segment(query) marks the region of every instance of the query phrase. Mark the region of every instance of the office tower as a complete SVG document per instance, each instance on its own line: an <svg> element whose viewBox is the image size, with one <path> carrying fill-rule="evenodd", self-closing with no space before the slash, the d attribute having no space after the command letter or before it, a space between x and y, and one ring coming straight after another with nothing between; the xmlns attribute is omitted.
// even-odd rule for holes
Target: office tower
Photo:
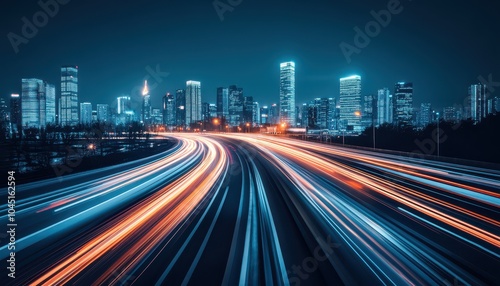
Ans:
<svg viewBox="0 0 500 286"><path fill-rule="evenodd" d="M262 106L260 109L260 124L262 125L269 124L269 110L268 106Z"/></svg>
<svg viewBox="0 0 500 286"><path fill-rule="evenodd" d="M493 106L494 112L495 114L500 113L500 97L496 97L494 98L493 99Z"/></svg>
<svg viewBox="0 0 500 286"><path fill-rule="evenodd" d="M269 123L273 125L278 124L279 122L279 106L276 104L272 104L270 109L269 112Z"/></svg>
<svg viewBox="0 0 500 286"><path fill-rule="evenodd" d="M105 123L109 121L109 105L107 104L97 104L97 121Z"/></svg>
<svg viewBox="0 0 500 286"><path fill-rule="evenodd" d="M127 111L131 111L131 98L128 96L122 96L117 98L117 114L125 114Z"/></svg>
<svg viewBox="0 0 500 286"><path fill-rule="evenodd" d="M287 126L292 127L296 126L295 101L295 62L285 62L280 64L280 97L279 116L279 120L281 124L285 122Z"/></svg>
<svg viewBox="0 0 500 286"><path fill-rule="evenodd" d="M78 104L78 66L62 66L61 69L61 94L59 102L59 118L61 126L73 126L79 123L78 113L79 115Z"/></svg>
<svg viewBox="0 0 500 286"><path fill-rule="evenodd" d="M47 123L47 116L55 118L55 114L51 114L56 110L50 110L51 113L47 113L47 84L43 80L31 78L32 79L22 79L21 109L22 126L27 128L31 127L38 128L44 128ZM52 94L53 89L49 87L49 90Z"/></svg>
<svg viewBox="0 0 500 286"><path fill-rule="evenodd" d="M229 94L229 105L228 109L229 113L227 122L228 122L230 126L239 126L244 120L243 116L244 106L245 99L243 93L243 88L239 88L235 85L231 85L228 90Z"/></svg>
<svg viewBox="0 0 500 286"><path fill-rule="evenodd" d="M176 110L176 125L179 127L184 128L186 125L186 91L183 89L178 89L176 92L175 98Z"/></svg>
<svg viewBox="0 0 500 286"><path fill-rule="evenodd" d="M92 110L91 115L91 123L96 123L98 121L97 116L97 110Z"/></svg>
<svg viewBox="0 0 500 286"><path fill-rule="evenodd" d="M363 98L362 122L362 128L365 129L372 126L372 124L375 124L376 118L376 112L377 110L376 105L377 101L375 96L371 95L365 95Z"/></svg>
<svg viewBox="0 0 500 286"><path fill-rule="evenodd" d="M419 122L418 126L421 127L425 127L430 124L433 120L433 114L432 110L431 103L421 103L421 105L419 115Z"/></svg>
<svg viewBox="0 0 500 286"><path fill-rule="evenodd" d="M209 115L210 119L213 119L217 117L217 105L212 103L210 103L209 106Z"/></svg>
<svg viewBox="0 0 500 286"><path fill-rule="evenodd" d="M46 93L46 124L55 124L57 123L56 118L56 94L55 85L46 83L45 88L46 90L45 95Z"/></svg>
<svg viewBox="0 0 500 286"><path fill-rule="evenodd" d="M151 98L147 83L147 81L145 81L144 87L142 93L142 105L141 120L143 124L148 125L152 123L152 113Z"/></svg>
<svg viewBox="0 0 500 286"><path fill-rule="evenodd" d="M256 127L260 125L260 107L258 102L253 102L252 115L252 126Z"/></svg>
<svg viewBox="0 0 500 286"><path fill-rule="evenodd" d="M9 111L8 109L6 100L2 97L0 97L0 122L6 123L9 121L10 121Z"/></svg>
<svg viewBox="0 0 500 286"><path fill-rule="evenodd" d="M352 76L343 78L340 79L340 96L339 100L340 110L340 124L342 125L342 129L350 131L358 132L362 132L361 121L361 77L357 75Z"/></svg>
<svg viewBox="0 0 500 286"><path fill-rule="evenodd" d="M150 119L151 124L159 125L157 124L163 124L163 114L161 109L159 108L152 108L151 117L151 121Z"/></svg>
<svg viewBox="0 0 500 286"><path fill-rule="evenodd" d="M189 125L201 121L201 103L202 105L201 98L201 83L197 81L186 81L186 92L185 96L186 100L185 102L186 116L186 124Z"/></svg>
<svg viewBox="0 0 500 286"><path fill-rule="evenodd" d="M163 98L162 106L163 112L163 124L165 124L168 126L175 126L176 124L176 111L175 98L173 94L167 93Z"/></svg>
<svg viewBox="0 0 500 286"><path fill-rule="evenodd" d="M378 89L377 104L377 126L383 125L383 124L387 123L388 124L392 124L393 122L393 101L392 96L388 88Z"/></svg>
<svg viewBox="0 0 500 286"><path fill-rule="evenodd" d="M455 107L451 106L449 107L445 107L443 111L443 115L442 117L444 121L451 122L456 122L460 119L458 118L457 117L457 111Z"/></svg>
<svg viewBox="0 0 500 286"><path fill-rule="evenodd" d="M84 103L80 103L80 123L84 125L90 125L92 122L92 104L89 102L82 102Z"/></svg>
<svg viewBox="0 0 500 286"><path fill-rule="evenodd" d="M482 84L474 84L469 87L469 91L467 111L468 115L473 121L478 122L486 116L486 103L485 105L486 97L486 92L487 87Z"/></svg>
<svg viewBox="0 0 500 286"><path fill-rule="evenodd" d="M306 128L311 129L324 129L320 127L319 119L320 107L320 106L319 102L315 100L314 100L307 104L306 123Z"/></svg>
<svg viewBox="0 0 500 286"><path fill-rule="evenodd" d="M307 103L303 103L300 108L300 111L299 111L301 115L300 116L301 121L300 122L301 127L306 128L308 127L308 110L309 106Z"/></svg>
<svg viewBox="0 0 500 286"><path fill-rule="evenodd" d="M217 96L216 100L217 108L217 116L220 118L228 118L229 114L229 88L220 87L218 88L217 89Z"/></svg>
<svg viewBox="0 0 500 286"><path fill-rule="evenodd" d="M21 104L21 98L19 94L11 94L10 105L10 116L13 133L16 133L21 130L22 126Z"/></svg>
<svg viewBox="0 0 500 286"><path fill-rule="evenodd" d="M243 114L242 121L240 124L244 124L245 125L248 123L252 125L253 125L253 97L251 96L244 96L243 110Z"/></svg>
<svg viewBox="0 0 500 286"><path fill-rule="evenodd" d="M208 123L210 120L211 119L210 114L210 104L206 102L203 102L202 105L202 121L206 123Z"/></svg>
<svg viewBox="0 0 500 286"><path fill-rule="evenodd" d="M395 91L393 100L394 102L394 111L393 115L394 123L400 128L412 128L413 110L413 83L400 82L395 85Z"/></svg>

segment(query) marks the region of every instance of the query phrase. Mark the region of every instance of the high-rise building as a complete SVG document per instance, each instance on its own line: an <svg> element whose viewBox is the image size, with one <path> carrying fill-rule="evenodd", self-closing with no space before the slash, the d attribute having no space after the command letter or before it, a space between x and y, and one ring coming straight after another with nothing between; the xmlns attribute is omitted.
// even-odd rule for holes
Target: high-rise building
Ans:
<svg viewBox="0 0 500 286"><path fill-rule="evenodd" d="M186 91L183 89L178 89L176 92L175 98L176 110L176 125L179 127L184 128L186 125Z"/></svg>
<svg viewBox="0 0 500 286"><path fill-rule="evenodd" d="M229 105L228 109L229 113L227 122L228 122L230 126L239 126L244 120L244 113L243 115L245 99L243 93L243 88L239 88L235 85L231 85L229 88Z"/></svg>
<svg viewBox="0 0 500 286"><path fill-rule="evenodd" d="M122 96L117 98L117 114L125 114L126 111L130 111L131 109L131 100L129 96Z"/></svg>
<svg viewBox="0 0 500 286"><path fill-rule="evenodd" d="M493 98L493 105L494 113L500 113L500 97L497 97Z"/></svg>
<svg viewBox="0 0 500 286"><path fill-rule="evenodd" d="M342 129L350 131L358 132L362 132L361 119L361 77L357 75L352 76L343 78L340 79L340 96L339 100L340 110L340 122Z"/></svg>
<svg viewBox="0 0 500 286"><path fill-rule="evenodd" d="M388 88L378 89L377 106L377 126L383 125L384 123L391 124L393 123L393 101L392 96Z"/></svg>
<svg viewBox="0 0 500 286"><path fill-rule="evenodd" d="M5 123L6 123L9 121L10 121L9 111L8 109L6 100L2 97L0 97L0 122Z"/></svg>
<svg viewBox="0 0 500 286"><path fill-rule="evenodd" d="M418 122L419 122L418 126L421 127L425 127L430 124L433 120L433 114L432 110L431 103L421 103Z"/></svg>
<svg viewBox="0 0 500 286"><path fill-rule="evenodd" d="M97 104L97 121L102 122L104 123L109 122L109 105L107 104Z"/></svg>
<svg viewBox="0 0 500 286"><path fill-rule="evenodd" d="M13 133L16 133L21 130L22 126L21 104L21 98L19 94L11 94L10 105L10 116L12 128Z"/></svg>
<svg viewBox="0 0 500 286"><path fill-rule="evenodd" d="M252 123L254 127L256 127L260 125L260 107L258 102L253 102L252 109Z"/></svg>
<svg viewBox="0 0 500 286"><path fill-rule="evenodd" d="M82 102L84 103L80 103L80 123L84 125L88 125L92 123L92 104L89 102Z"/></svg>
<svg viewBox="0 0 500 286"><path fill-rule="evenodd" d="M229 88L220 87L218 88L217 89L217 96L216 100L217 108L217 116L221 118L228 118L229 114Z"/></svg>
<svg viewBox="0 0 500 286"><path fill-rule="evenodd" d="M43 81L43 80L31 78L32 79L22 79L21 110L22 126L25 127L43 128L50 123L55 123L55 90L54 86Z"/></svg>
<svg viewBox="0 0 500 286"><path fill-rule="evenodd" d="M279 119L280 123L284 123L291 127L296 127L296 118L295 89L295 62L285 62L280 64L280 98L279 115Z"/></svg>
<svg viewBox="0 0 500 286"><path fill-rule="evenodd" d="M413 112L413 83L405 82L399 82L395 85L394 102L394 114L393 112L394 119L394 123L400 128L412 128Z"/></svg>
<svg viewBox="0 0 500 286"><path fill-rule="evenodd" d="M374 95L365 95L363 99L362 124L362 128L365 129L371 126L375 123L376 113L377 110L376 105L377 101Z"/></svg>
<svg viewBox="0 0 500 286"><path fill-rule="evenodd" d="M243 116L242 121L240 124L247 124L253 125L253 112L254 114L253 107L253 97L251 96L244 96L243 111Z"/></svg>
<svg viewBox="0 0 500 286"><path fill-rule="evenodd" d="M449 122L456 122L460 119L458 118L457 117L457 111L455 107L451 106L449 107L445 107L443 111L443 120Z"/></svg>
<svg viewBox="0 0 500 286"><path fill-rule="evenodd" d="M262 106L260 109L260 124L262 125L269 124L269 110L268 106Z"/></svg>
<svg viewBox="0 0 500 286"><path fill-rule="evenodd" d="M269 112L269 123L273 125L278 124L280 120L279 110L279 106L276 104L272 104L270 109Z"/></svg>
<svg viewBox="0 0 500 286"><path fill-rule="evenodd" d="M162 124L163 122L163 114L161 109L159 108L152 108L151 117L151 121L150 119L151 124Z"/></svg>
<svg viewBox="0 0 500 286"><path fill-rule="evenodd" d="M92 120L91 121L92 123L96 123L98 121L97 116L97 110L92 110L91 115Z"/></svg>
<svg viewBox="0 0 500 286"><path fill-rule="evenodd" d="M486 117L487 108L486 107L486 99L487 87L482 84L474 84L469 87L469 91L467 111L468 115L473 121L477 122L481 121L482 118Z"/></svg>
<svg viewBox="0 0 500 286"><path fill-rule="evenodd" d="M61 126L73 126L79 123L78 113L79 115L78 104L78 66L62 66L61 69L61 94L59 102L59 118Z"/></svg>
<svg viewBox="0 0 500 286"><path fill-rule="evenodd" d="M163 98L162 106L163 112L163 124L167 124L166 125L171 127L176 125L176 113L175 98L173 94L167 93Z"/></svg>
<svg viewBox="0 0 500 286"><path fill-rule="evenodd" d="M144 87L142 93L142 103L141 120L143 124L148 125L153 123L152 120L152 114L151 97L147 83L147 81L145 81Z"/></svg>
<svg viewBox="0 0 500 286"><path fill-rule="evenodd" d="M186 81L186 102L185 106L186 112L186 124L189 125L201 121L202 119L201 108L202 110L201 93L201 83L198 81Z"/></svg>

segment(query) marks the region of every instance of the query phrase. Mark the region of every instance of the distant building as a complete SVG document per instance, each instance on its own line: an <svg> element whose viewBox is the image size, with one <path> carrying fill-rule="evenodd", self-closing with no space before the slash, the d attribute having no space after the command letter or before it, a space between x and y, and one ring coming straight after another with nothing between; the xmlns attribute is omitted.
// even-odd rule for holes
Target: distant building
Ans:
<svg viewBox="0 0 500 286"><path fill-rule="evenodd" d="M455 122L459 121L460 118L457 115L457 111L455 107L451 106L449 107L445 107L443 110L443 115L442 117L444 121L451 122Z"/></svg>
<svg viewBox="0 0 500 286"><path fill-rule="evenodd" d="M253 102L254 104L253 97L251 96L244 96L243 112L243 116L242 121L240 124L246 125L248 123L251 125L253 125L253 112L254 114L253 107L254 107Z"/></svg>
<svg viewBox="0 0 500 286"><path fill-rule="evenodd" d="M413 118L413 83L403 82L399 82L395 85L394 102L394 114L393 112L394 119L394 123L400 128L410 128L414 125L412 124Z"/></svg>
<svg viewBox="0 0 500 286"><path fill-rule="evenodd" d="M152 114L151 97L147 83L147 81L145 81L144 87L142 93L142 103L141 116L141 120L143 124L148 125L153 123Z"/></svg>
<svg viewBox="0 0 500 286"><path fill-rule="evenodd" d="M43 81L43 80L31 78L32 79L22 79L21 110L22 126L25 127L43 128L48 124L55 123L55 90L54 86Z"/></svg>
<svg viewBox="0 0 500 286"><path fill-rule="evenodd" d="M19 94L11 94L10 105L10 117L12 128L13 133L16 133L22 129L22 124L21 103L21 98Z"/></svg>
<svg viewBox="0 0 500 286"><path fill-rule="evenodd" d="M109 105L107 104L97 104L97 120L100 122L105 122L103 123L109 122L110 118L109 109Z"/></svg>
<svg viewBox="0 0 500 286"><path fill-rule="evenodd" d="M378 89L377 106L377 127L386 123L388 124L392 124L393 122L393 101L392 96L388 88Z"/></svg>
<svg viewBox="0 0 500 286"><path fill-rule="evenodd" d="M285 123L289 126L296 126L295 93L295 62L285 62L280 64L280 94L279 119L280 123Z"/></svg>
<svg viewBox="0 0 500 286"><path fill-rule="evenodd" d="M474 84L469 87L468 106L466 107L467 111L467 116L473 120L473 121L477 122L481 121L482 118L486 117L486 93L487 87L482 84Z"/></svg>
<svg viewBox="0 0 500 286"><path fill-rule="evenodd" d="M125 114L127 111L131 111L131 98L128 96L122 96L117 98L117 114Z"/></svg>
<svg viewBox="0 0 500 286"><path fill-rule="evenodd" d="M162 106L163 112L163 124L167 124L166 125L171 127L176 125L176 111L175 98L173 94L167 93L163 98Z"/></svg>
<svg viewBox="0 0 500 286"><path fill-rule="evenodd" d="M425 127L429 125L433 120L433 113L431 103L421 103L419 115L419 122L418 126L421 127Z"/></svg>
<svg viewBox="0 0 500 286"><path fill-rule="evenodd" d="M269 124L269 110L268 106L262 106L260 109L260 124L262 125Z"/></svg>
<svg viewBox="0 0 500 286"><path fill-rule="evenodd" d="M253 102L252 107L252 123L254 127L256 127L260 126L260 117L261 119L260 111L260 107L258 102Z"/></svg>
<svg viewBox="0 0 500 286"><path fill-rule="evenodd" d="M243 93L243 88L239 88L235 85L231 85L229 88L229 105L228 109L229 113L227 120L230 126L238 126L243 123L244 117L243 119L244 101L245 101Z"/></svg>
<svg viewBox="0 0 500 286"><path fill-rule="evenodd" d="M229 88L220 87L218 88L217 89L217 96L216 100L217 108L217 116L220 118L228 118L229 116Z"/></svg>
<svg viewBox="0 0 500 286"><path fill-rule="evenodd" d="M89 102L82 102L84 103L80 103L80 123L84 125L90 125L92 122L92 104Z"/></svg>
<svg viewBox="0 0 500 286"><path fill-rule="evenodd" d="M59 102L59 118L61 126L74 126L79 123L78 96L78 66L62 66L61 69L61 94Z"/></svg>
<svg viewBox="0 0 500 286"><path fill-rule="evenodd" d="M151 117L151 124L156 124L154 125L163 124L163 114L160 108L152 108Z"/></svg>
<svg viewBox="0 0 500 286"><path fill-rule="evenodd" d="M361 77L357 75L356 75L340 79L340 96L339 100L340 110L340 123L343 128L341 128L349 131L360 132L362 131L361 120Z"/></svg>
<svg viewBox="0 0 500 286"><path fill-rule="evenodd" d="M278 124L280 120L279 116L279 106L276 104L272 104L270 109L269 112L269 123L273 125Z"/></svg>
<svg viewBox="0 0 500 286"><path fill-rule="evenodd" d="M184 89L178 89L176 92L175 98L176 110L176 125L183 128L186 127L186 93Z"/></svg>
<svg viewBox="0 0 500 286"><path fill-rule="evenodd" d="M376 105L377 101L374 95L367 95L363 97L362 123L362 128L365 129L372 126L374 123L375 125L376 117L376 112L377 110Z"/></svg>
<svg viewBox="0 0 500 286"><path fill-rule="evenodd" d="M202 105L201 98L201 83L198 81L186 81L186 102L185 106L186 112L186 124L188 125L196 123L202 120L201 107L202 109L201 103Z"/></svg>

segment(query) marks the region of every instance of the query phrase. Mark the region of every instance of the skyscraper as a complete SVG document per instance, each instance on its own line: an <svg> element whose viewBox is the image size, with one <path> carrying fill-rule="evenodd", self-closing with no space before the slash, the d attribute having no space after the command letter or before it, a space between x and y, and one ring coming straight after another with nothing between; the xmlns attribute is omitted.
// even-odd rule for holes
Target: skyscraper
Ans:
<svg viewBox="0 0 500 286"><path fill-rule="evenodd" d="M392 124L393 122L393 101L392 96L388 88L378 89L377 104L377 126L383 125L385 123Z"/></svg>
<svg viewBox="0 0 500 286"><path fill-rule="evenodd" d="M340 124L344 130L358 132L362 132L361 121L361 77L357 75L352 76L343 78L340 79L340 96L339 100L340 110Z"/></svg>
<svg viewBox="0 0 500 286"><path fill-rule="evenodd" d="M46 95L46 124L56 124L56 96L55 85L47 83L45 83Z"/></svg>
<svg viewBox="0 0 500 286"><path fill-rule="evenodd" d="M260 107L258 102L253 102L252 117L252 123L254 127L256 127L260 125L260 116L261 118L260 111Z"/></svg>
<svg viewBox="0 0 500 286"><path fill-rule="evenodd" d="M216 100L217 108L217 116L221 118L228 118L229 114L229 88L220 87L218 88L217 89L217 96Z"/></svg>
<svg viewBox="0 0 500 286"><path fill-rule="evenodd" d="M285 62L280 64L280 94L279 119L281 123L286 123L290 127L296 127L296 120L295 89L295 62Z"/></svg>
<svg viewBox="0 0 500 286"><path fill-rule="evenodd" d="M11 124L13 133L17 133L16 132L21 130L22 126L21 105L21 99L19 94L11 94L10 105Z"/></svg>
<svg viewBox="0 0 500 286"><path fill-rule="evenodd" d="M419 127L425 127L431 123L433 118L432 119L433 115L432 110L431 103L421 103L421 105L419 115Z"/></svg>
<svg viewBox="0 0 500 286"><path fill-rule="evenodd" d="M146 79L142 93L142 104L141 121L146 125L148 125L152 123L152 113L151 98Z"/></svg>
<svg viewBox="0 0 500 286"><path fill-rule="evenodd" d="M394 102L394 120L396 125L400 128L412 128L413 110L413 83L403 82L399 82L395 85Z"/></svg>
<svg viewBox="0 0 500 286"><path fill-rule="evenodd" d="M131 109L131 100L129 96L122 96L117 98L117 114L123 114L127 111L130 111Z"/></svg>
<svg viewBox="0 0 500 286"><path fill-rule="evenodd" d="M84 103L80 103L80 123L84 125L90 125L92 122L92 104L89 102L82 102Z"/></svg>
<svg viewBox="0 0 500 286"><path fill-rule="evenodd" d="M260 109L260 123L261 125L268 124L269 122L269 110L268 106L262 106Z"/></svg>
<svg viewBox="0 0 500 286"><path fill-rule="evenodd" d="M53 100L55 99L55 88L42 80L33 78L29 79L22 79L21 109L22 125L24 127L44 128L47 123L54 123L51 121L47 122L47 117L51 120L55 120L55 109ZM49 102L47 102L47 92L51 93L50 94Z"/></svg>
<svg viewBox="0 0 500 286"><path fill-rule="evenodd" d="M176 126L184 128L186 125L186 93L184 89L178 89L176 92L175 98L176 112Z"/></svg>
<svg viewBox="0 0 500 286"><path fill-rule="evenodd" d="M201 83L197 81L186 81L186 103L185 107L186 111L186 124L189 125L195 123L202 120L201 110L202 108L201 103L202 105L201 98Z"/></svg>
<svg viewBox="0 0 500 286"><path fill-rule="evenodd" d="M163 112L163 123L170 127L175 126L176 122L176 113L175 98L173 94L167 93L163 98L162 106Z"/></svg>
<svg viewBox="0 0 500 286"><path fill-rule="evenodd" d="M61 126L67 126L65 125L73 126L79 123L78 113L79 115L78 104L78 66L62 66L61 69L61 94L59 102L59 118Z"/></svg>
<svg viewBox="0 0 500 286"><path fill-rule="evenodd" d="M244 96L243 111L243 115L242 122L239 124L245 124L249 123L249 124L253 125L253 97L251 96Z"/></svg>
<svg viewBox="0 0 500 286"><path fill-rule="evenodd" d="M101 122L105 122L104 123L109 121L109 105L107 104L97 104L97 121Z"/></svg>
<svg viewBox="0 0 500 286"><path fill-rule="evenodd" d="M486 117L486 95L487 89L485 85L481 84L474 84L469 87L469 100L467 108L469 117L474 121L477 122L481 121L482 118Z"/></svg>
<svg viewBox="0 0 500 286"><path fill-rule="evenodd" d="M362 123L362 128L365 129L375 124L376 109L376 101L375 96L371 95L365 95L363 99Z"/></svg>
<svg viewBox="0 0 500 286"><path fill-rule="evenodd" d="M245 99L243 93L243 88L239 88L235 85L231 85L229 88L229 104L228 111L229 113L227 122L232 126L239 126L244 120L244 115L243 115Z"/></svg>

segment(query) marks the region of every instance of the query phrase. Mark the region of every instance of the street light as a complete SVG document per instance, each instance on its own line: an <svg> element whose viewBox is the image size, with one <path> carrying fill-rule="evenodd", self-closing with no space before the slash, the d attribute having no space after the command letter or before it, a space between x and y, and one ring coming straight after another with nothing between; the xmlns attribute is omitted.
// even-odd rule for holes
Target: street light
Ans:
<svg viewBox="0 0 500 286"><path fill-rule="evenodd" d="M439 120L440 122L439 116L439 112L436 113L437 117L437 155L439 158L440 154L440 135Z"/></svg>
<svg viewBox="0 0 500 286"><path fill-rule="evenodd" d="M247 133L249 133L250 122L249 124L247 121L246 125L247 129Z"/></svg>
<svg viewBox="0 0 500 286"><path fill-rule="evenodd" d="M213 122L216 127L216 131L218 129L217 126L219 125L220 127L219 123L219 119L217 118L216 117L213 121Z"/></svg>

